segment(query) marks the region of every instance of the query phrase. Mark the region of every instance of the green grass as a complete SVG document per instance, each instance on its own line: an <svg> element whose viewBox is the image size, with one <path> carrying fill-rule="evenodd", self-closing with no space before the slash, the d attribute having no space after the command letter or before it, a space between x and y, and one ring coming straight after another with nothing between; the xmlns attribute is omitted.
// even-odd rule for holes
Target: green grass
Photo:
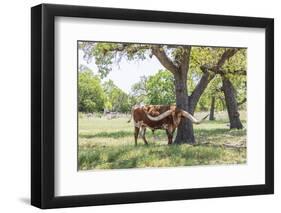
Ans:
<svg viewBox="0 0 281 213"><path fill-rule="evenodd" d="M199 125L194 126L195 130L196 144L192 145L185 144L168 146L166 134L164 130L157 130L155 134L158 140L154 141L151 131L148 129L146 135L149 145L145 146L141 138L138 139L138 146L134 146L133 127L133 123L127 123L128 117L124 117L116 119L108 120L104 118L93 117L87 118L79 115L79 131L78 154L78 160L79 170L102 169L115 169L155 167L167 167L184 166L207 165L234 164L246 163L246 149L228 148L224 147L223 144L246 144L246 129L240 130L229 130L225 113L217 115L220 120L212 121L207 121ZM242 113L242 120L245 116L245 113ZM195 116L202 117L200 114ZM243 125L246 126L245 120Z"/></svg>

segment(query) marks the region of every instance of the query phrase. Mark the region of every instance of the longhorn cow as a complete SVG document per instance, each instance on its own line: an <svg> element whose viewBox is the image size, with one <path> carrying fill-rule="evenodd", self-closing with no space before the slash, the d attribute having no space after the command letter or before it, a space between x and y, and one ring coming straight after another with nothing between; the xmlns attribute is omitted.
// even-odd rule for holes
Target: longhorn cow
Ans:
<svg viewBox="0 0 281 213"><path fill-rule="evenodd" d="M134 121L134 131L135 145L137 145L137 141L139 133L141 134L143 140L146 145L148 144L146 138L145 139L146 128L150 128L153 132L157 129L161 129L165 130L168 138L168 145L172 144L173 135L176 129L180 123L182 119L186 118L191 120L194 124L199 124L208 117L208 115L200 120L198 120L189 113L173 105L172 106L168 105L146 105L144 106L135 106L132 108L131 115L129 122L133 119Z"/></svg>

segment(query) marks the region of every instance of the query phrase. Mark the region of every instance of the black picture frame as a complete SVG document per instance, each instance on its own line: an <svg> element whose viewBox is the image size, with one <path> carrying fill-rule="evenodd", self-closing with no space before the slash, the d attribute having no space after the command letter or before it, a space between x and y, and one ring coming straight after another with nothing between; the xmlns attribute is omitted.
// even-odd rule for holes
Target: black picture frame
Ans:
<svg viewBox="0 0 281 213"><path fill-rule="evenodd" d="M205 198L215 198L220 197L270 194L274 193L274 20L269 18L230 16L186 13L155 11L123 9L119 9L96 7L58 5L48 4L42 4L31 8L31 204L37 207L45 209L50 208L70 207L113 204L147 202ZM54 21L57 16L69 17L92 18L156 22L226 26L231 26L257 28L261 28L265 29L266 35L265 62L265 85L266 94L265 101L266 105L265 154L265 184L260 185L230 186L209 188L187 189L120 193L64 196L56 197L54 194L55 184L54 157L55 142L54 138L55 126L55 108L54 61L55 57L54 36Z"/></svg>

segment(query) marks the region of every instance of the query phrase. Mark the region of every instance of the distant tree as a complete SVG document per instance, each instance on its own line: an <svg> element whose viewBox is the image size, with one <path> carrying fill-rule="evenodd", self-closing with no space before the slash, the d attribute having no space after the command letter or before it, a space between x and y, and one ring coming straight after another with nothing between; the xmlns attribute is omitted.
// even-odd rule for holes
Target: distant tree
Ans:
<svg viewBox="0 0 281 213"><path fill-rule="evenodd" d="M103 83L103 88L104 92L106 95L106 100L105 102L108 110L113 111L123 112L127 112L131 110L130 107L129 96L119 88L116 86L112 80L109 80Z"/></svg>
<svg viewBox="0 0 281 213"><path fill-rule="evenodd" d="M176 100L175 93L174 77L173 76L169 71L165 70L161 70L156 73L156 74L149 77L148 78L146 82L147 100L149 104L157 104L161 105L170 104L175 104Z"/></svg>
<svg viewBox="0 0 281 213"><path fill-rule="evenodd" d="M215 96L212 96L211 100L211 104L210 111L209 120L215 120L215 100L216 100Z"/></svg>
<svg viewBox="0 0 281 213"><path fill-rule="evenodd" d="M90 70L86 69L87 70L80 71L79 74L79 79L78 94L79 92L78 99L78 110L81 112L89 112L102 111L104 107L105 94L104 94L99 77L94 75L93 74Z"/></svg>
<svg viewBox="0 0 281 213"><path fill-rule="evenodd" d="M140 81L132 85L131 89L130 98L131 106L137 105L140 104L148 103L147 98L147 88L146 90L147 77L145 76L141 76L140 79Z"/></svg>
<svg viewBox="0 0 281 213"><path fill-rule="evenodd" d="M215 112L216 110L220 110L221 111L225 109L224 98L223 93L221 89L222 85L222 81L220 76L218 75L217 74L209 84L203 95L201 97L198 103L198 108L205 111L210 110L209 120L215 120ZM216 101L218 100L223 100L221 101Z"/></svg>

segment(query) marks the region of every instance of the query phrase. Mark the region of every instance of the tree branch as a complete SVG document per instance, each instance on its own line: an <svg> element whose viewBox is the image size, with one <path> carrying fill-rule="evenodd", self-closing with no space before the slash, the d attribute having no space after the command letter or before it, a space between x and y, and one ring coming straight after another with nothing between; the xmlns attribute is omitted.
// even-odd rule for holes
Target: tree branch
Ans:
<svg viewBox="0 0 281 213"><path fill-rule="evenodd" d="M119 44L115 47L111 46L113 47L107 49L106 51L112 51L121 52L126 50L127 52L134 53L138 52L139 50L150 49L151 47L151 45L141 44L136 45L132 44L124 43L120 43L122 44Z"/></svg>
<svg viewBox="0 0 281 213"><path fill-rule="evenodd" d="M211 74L207 71L203 71L203 74L201 78L190 96L190 101L189 105L191 112L194 112L195 108L200 98L204 91L207 87L209 83L215 76L214 74Z"/></svg>
<svg viewBox="0 0 281 213"><path fill-rule="evenodd" d="M203 73L203 74L200 80L193 91L190 97L190 106L189 106L191 111L194 112L196 106L202 94L208 85L210 81L214 78L216 74L224 74L221 68L224 64L230 57L234 56L239 49L237 48L230 48L232 49L227 49L222 55L215 66L206 65L206 64L200 67ZM210 71L214 72L215 73L211 75L209 72Z"/></svg>
<svg viewBox="0 0 281 213"><path fill-rule="evenodd" d="M217 69L219 69L224 65L225 61L229 59L229 58L233 56L237 53L239 49L237 48L230 48L232 49L227 49L222 55L216 66Z"/></svg>
<svg viewBox="0 0 281 213"><path fill-rule="evenodd" d="M161 49L159 45L153 45L152 48L152 54L156 56L160 63L168 70L174 74L178 71L178 67L170 60L163 49Z"/></svg>
<svg viewBox="0 0 281 213"><path fill-rule="evenodd" d="M212 66L208 64L205 64L200 67L202 71L207 70L214 72L216 74L226 74L224 70L221 69L224 64L226 61L227 60L233 56L238 52L239 48L230 48L232 49L227 49L222 55L215 66ZM234 70L233 72L235 72Z"/></svg>
<svg viewBox="0 0 281 213"><path fill-rule="evenodd" d="M247 101L247 98L244 98L241 102L237 103L238 107L239 106L243 104Z"/></svg>
<svg viewBox="0 0 281 213"><path fill-rule="evenodd" d="M211 67L206 69L208 69L208 70L213 72L217 74L224 75L228 74L237 75L247 75L247 74L246 70L236 70L232 71L228 70L217 69L216 67ZM205 67L204 67L205 69L207 68Z"/></svg>
<svg viewBox="0 0 281 213"><path fill-rule="evenodd" d="M221 70L222 74L226 74L241 75L247 75L247 74L246 70L239 70L231 71Z"/></svg>

